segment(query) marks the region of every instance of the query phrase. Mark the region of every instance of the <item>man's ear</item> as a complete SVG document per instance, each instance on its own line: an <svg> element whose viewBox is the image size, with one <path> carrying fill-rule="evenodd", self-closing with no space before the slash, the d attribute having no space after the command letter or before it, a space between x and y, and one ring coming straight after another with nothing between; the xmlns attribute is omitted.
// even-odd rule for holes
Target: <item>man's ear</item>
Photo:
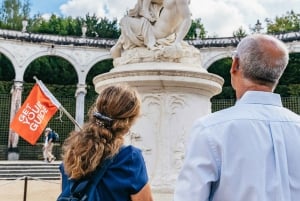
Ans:
<svg viewBox="0 0 300 201"><path fill-rule="evenodd" d="M232 73L237 72L235 71L239 70L239 63L238 58L234 58L234 61L233 59L230 71Z"/></svg>

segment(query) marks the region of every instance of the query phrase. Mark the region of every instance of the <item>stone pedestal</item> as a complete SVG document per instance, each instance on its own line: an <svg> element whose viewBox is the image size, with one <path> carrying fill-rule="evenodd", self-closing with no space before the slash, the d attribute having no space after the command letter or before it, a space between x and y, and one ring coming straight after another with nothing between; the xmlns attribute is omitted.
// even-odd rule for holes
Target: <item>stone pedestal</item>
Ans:
<svg viewBox="0 0 300 201"><path fill-rule="evenodd" d="M141 95L142 101L142 112L141 116L131 130L128 139L128 143L136 146L142 149L146 163L154 196L156 201L172 201L174 185L180 169L182 165L186 143L191 127L196 119L211 112L211 105L210 98L215 95L221 92L223 81L222 77L209 73L204 68L193 66L186 66L186 64L169 62L149 62L122 65L114 68L108 73L99 75L94 78L95 89L99 93L102 88L110 84L121 83L127 83L137 89Z"/></svg>

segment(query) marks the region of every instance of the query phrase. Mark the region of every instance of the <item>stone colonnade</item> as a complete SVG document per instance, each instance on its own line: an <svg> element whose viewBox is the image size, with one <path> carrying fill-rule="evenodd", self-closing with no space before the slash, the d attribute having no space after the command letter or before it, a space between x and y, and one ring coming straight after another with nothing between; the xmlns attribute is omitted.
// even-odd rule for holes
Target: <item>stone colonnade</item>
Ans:
<svg viewBox="0 0 300 201"><path fill-rule="evenodd" d="M22 99L23 83L23 82L18 81L14 81L14 83L11 89L11 98L10 119L10 123L21 106ZM76 123L77 121L79 125L82 125L84 121L84 114L85 96L87 92L86 89L86 85L84 84L77 84L77 89L75 93L76 101L76 113L75 117ZM19 159L18 152L18 145L19 135L16 133L11 129L9 129L8 146L8 160L17 160ZM78 129L78 126L74 128Z"/></svg>
<svg viewBox="0 0 300 201"><path fill-rule="evenodd" d="M112 59L108 49L96 47L85 47L69 45L60 45L49 43L32 43L14 39L8 39L0 37L0 53L4 55L11 62L15 72L15 76L13 85L11 91L10 121L11 121L22 104L23 78L26 70L33 61L44 56L54 56L62 58L69 62L73 66L78 78L77 89L75 93L76 101L76 110L75 119L79 125L82 125L84 121L84 112L86 89L86 77L92 67L96 64L107 59ZM13 131L9 129L8 146L8 150L9 154L8 159L14 160L18 160L18 146L19 136Z"/></svg>

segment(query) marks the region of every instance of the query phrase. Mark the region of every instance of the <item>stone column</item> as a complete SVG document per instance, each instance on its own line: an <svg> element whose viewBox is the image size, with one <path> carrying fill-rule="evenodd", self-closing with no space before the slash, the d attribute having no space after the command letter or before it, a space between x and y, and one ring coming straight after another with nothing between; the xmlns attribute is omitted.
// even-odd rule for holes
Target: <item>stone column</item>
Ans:
<svg viewBox="0 0 300 201"><path fill-rule="evenodd" d="M21 106L22 93L23 87L23 82L21 81L15 81L13 87L12 85L11 94L12 94L11 103L10 121L10 123ZM19 135L13 131L14 130L9 129L8 144L8 160L18 160L19 158L19 152L18 147Z"/></svg>
<svg viewBox="0 0 300 201"><path fill-rule="evenodd" d="M77 87L77 89L75 93L76 101L76 116L75 118L78 123L78 124L82 126L84 122L84 114L85 100L85 96L87 92L86 89L86 85L84 84L78 84ZM76 130L79 129L77 126L75 128Z"/></svg>

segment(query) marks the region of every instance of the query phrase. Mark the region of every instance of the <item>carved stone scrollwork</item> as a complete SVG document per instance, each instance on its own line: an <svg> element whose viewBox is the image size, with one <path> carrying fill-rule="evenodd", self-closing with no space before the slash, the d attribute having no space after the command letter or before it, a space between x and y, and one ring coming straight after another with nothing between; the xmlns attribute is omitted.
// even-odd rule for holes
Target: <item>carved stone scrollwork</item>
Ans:
<svg viewBox="0 0 300 201"><path fill-rule="evenodd" d="M130 136L131 140L138 141L142 141L142 138L140 134L134 132L130 132Z"/></svg>

